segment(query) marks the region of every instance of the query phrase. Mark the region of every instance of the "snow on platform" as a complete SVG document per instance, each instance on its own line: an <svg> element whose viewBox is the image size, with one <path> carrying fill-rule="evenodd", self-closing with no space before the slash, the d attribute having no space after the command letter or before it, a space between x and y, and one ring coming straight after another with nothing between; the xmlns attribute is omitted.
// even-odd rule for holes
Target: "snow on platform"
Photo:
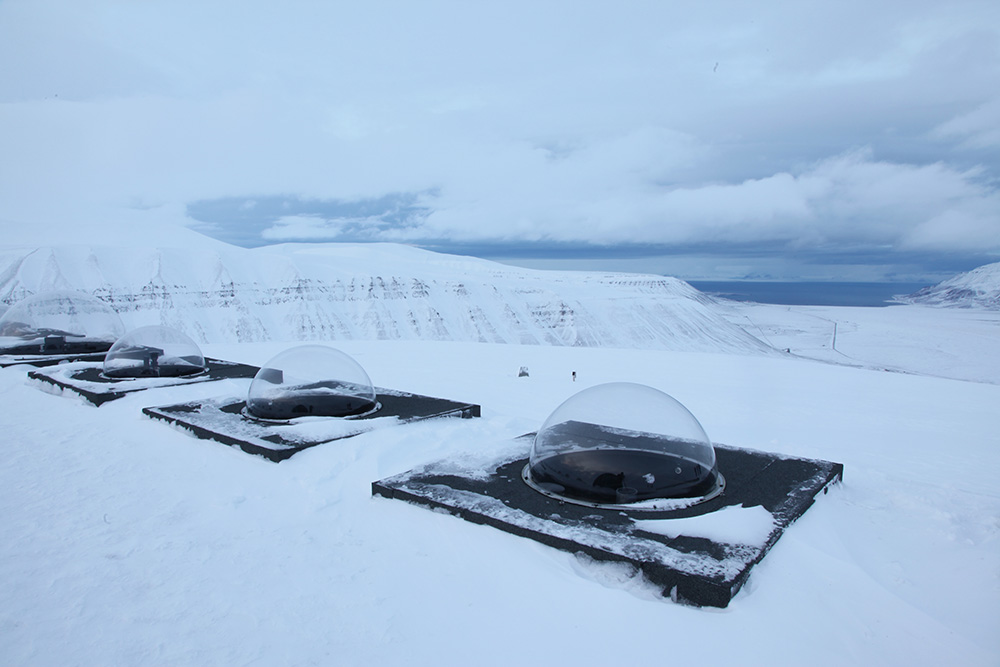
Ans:
<svg viewBox="0 0 1000 667"><path fill-rule="evenodd" d="M810 508L816 495L843 478L843 465L824 461L806 460L716 445L717 466L727 483L723 494L691 507L669 511L611 509L573 504L540 494L521 480L533 433L515 440L506 456L484 460L470 468L467 458L462 469L447 460L372 483L372 494L446 511L473 523L484 524L572 553L581 553L596 560L627 564L672 601L701 606L726 607L747 580L752 567L764 557L788 526ZM756 508L768 516L765 530L760 530L760 517L755 514L753 530L746 530L747 514ZM695 518L715 524L711 537L705 535ZM718 521L727 508L728 529Z"/></svg>
<svg viewBox="0 0 1000 667"><path fill-rule="evenodd" d="M144 408L143 413L155 419L170 423L202 439L211 440L238 448L247 453L260 456L275 462L283 461L306 449L351 437L376 429L428 419L447 417L473 418L481 415L481 406L376 387L376 397L380 407L377 411L351 418L304 416L279 422L252 418L246 415L246 401L239 396Z"/></svg>
<svg viewBox="0 0 1000 667"><path fill-rule="evenodd" d="M216 381L224 379L251 379L259 369L253 366L215 359L205 359L207 373L190 376L127 378L109 378L102 373L102 363L86 362L66 363L42 370L28 372L28 377L54 392L67 391L79 395L93 405L99 406L109 401L118 399L130 393L164 387Z"/></svg>

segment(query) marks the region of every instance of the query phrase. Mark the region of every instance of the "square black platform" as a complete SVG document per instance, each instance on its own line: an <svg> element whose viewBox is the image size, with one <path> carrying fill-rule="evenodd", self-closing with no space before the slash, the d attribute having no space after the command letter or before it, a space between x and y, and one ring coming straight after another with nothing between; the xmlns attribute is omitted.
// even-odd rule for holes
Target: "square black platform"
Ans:
<svg viewBox="0 0 1000 667"><path fill-rule="evenodd" d="M6 344L0 348L0 368L17 365L28 365L36 367L45 367L74 361L103 362L107 352L112 346L114 341L100 340L66 340L67 332L54 332L50 335L45 335L42 341L37 340L42 336L42 332L35 332L36 337L29 336L29 340L22 339L20 344ZM4 340L9 342L11 338L6 336Z"/></svg>
<svg viewBox="0 0 1000 667"><path fill-rule="evenodd" d="M48 367L69 362L75 362L79 361L97 363L103 363L107 351L89 353L67 354L53 354L49 355L37 354L0 354L0 368L21 365L32 366L38 368Z"/></svg>
<svg viewBox="0 0 1000 667"><path fill-rule="evenodd" d="M748 578L751 568L765 556L787 527L811 507L815 497L843 477L842 464L715 445L718 468L727 481L723 494L703 503L680 510L640 512L596 508L568 503L544 495L529 487L521 478L533 433L515 440L507 455L477 460L443 461L372 483L373 494L445 510L473 523L484 524L570 552L584 554L599 561L627 562L674 601L700 606L726 607ZM744 530L731 530L745 517L758 526L753 539L747 539ZM722 511L728 514L720 532L717 519ZM734 537L725 535L727 522Z"/></svg>
<svg viewBox="0 0 1000 667"><path fill-rule="evenodd" d="M122 397L130 393L156 388L201 383L227 379L252 379L258 371L258 367L228 361L206 358L206 373L190 376L151 378L128 378L118 379L105 377L102 372L103 363L71 363L29 372L27 377L66 391L74 392L96 406Z"/></svg>
<svg viewBox="0 0 1000 667"><path fill-rule="evenodd" d="M245 400L235 397L142 409L147 416L174 424L203 439L211 439L278 463L301 451L317 445L353 436L382 427L439 417L454 417L469 418L481 416L481 406L382 388L374 388L380 409L369 415L350 418L320 417L302 417L279 423L253 419L243 415Z"/></svg>

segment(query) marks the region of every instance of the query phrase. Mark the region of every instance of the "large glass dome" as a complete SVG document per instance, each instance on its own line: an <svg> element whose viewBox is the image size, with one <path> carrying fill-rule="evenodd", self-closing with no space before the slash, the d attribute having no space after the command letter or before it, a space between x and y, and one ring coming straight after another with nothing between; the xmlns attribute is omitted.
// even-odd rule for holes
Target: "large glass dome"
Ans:
<svg viewBox="0 0 1000 667"><path fill-rule="evenodd" d="M583 390L566 401L553 412L536 434L524 474L525 482L543 493L571 502L599 506L627 506L644 501L677 499L675 503L660 503L665 507L690 505L719 494L724 483L717 470L714 448L700 423L682 404L660 390L634 383L609 383Z"/></svg>
<svg viewBox="0 0 1000 667"><path fill-rule="evenodd" d="M106 355L103 369L104 375L114 378L172 377L196 375L205 372L206 366L204 356L196 343L188 336L182 332L168 327L153 325L138 328L121 337L111 348Z"/></svg>
<svg viewBox="0 0 1000 667"><path fill-rule="evenodd" d="M305 416L322 416L345 417L365 415L378 409L375 391L367 373L354 359L339 350L321 345L304 345L281 352L259 370L252 382L248 393L247 410L249 416L267 420L285 420Z"/></svg>
<svg viewBox="0 0 1000 667"><path fill-rule="evenodd" d="M19 302L7 310L0 319L0 353L11 354L61 354L95 352L105 352L125 331L121 319L111 307L93 296L80 292L61 291L40 293Z"/></svg>

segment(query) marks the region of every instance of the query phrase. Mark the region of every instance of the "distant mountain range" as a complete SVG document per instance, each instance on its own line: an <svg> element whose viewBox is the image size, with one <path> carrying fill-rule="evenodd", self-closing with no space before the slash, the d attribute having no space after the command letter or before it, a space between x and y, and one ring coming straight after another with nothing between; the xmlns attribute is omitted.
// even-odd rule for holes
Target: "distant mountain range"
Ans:
<svg viewBox="0 0 1000 667"><path fill-rule="evenodd" d="M473 258L445 255L395 244L292 244L251 249L234 247L192 234L171 247L81 245L30 247L0 250L0 301L8 305L34 293L57 289L81 290L102 298L119 312L128 328L156 323L180 329L199 342L332 341L343 339L411 339L772 354L775 350L723 317L714 301L679 279L648 275L546 271L518 268Z"/></svg>
<svg viewBox="0 0 1000 667"><path fill-rule="evenodd" d="M910 295L896 297L896 301L903 303L965 308L978 307L993 309L1000 309L1000 262L985 265L968 272L960 274L933 286L924 288Z"/></svg>

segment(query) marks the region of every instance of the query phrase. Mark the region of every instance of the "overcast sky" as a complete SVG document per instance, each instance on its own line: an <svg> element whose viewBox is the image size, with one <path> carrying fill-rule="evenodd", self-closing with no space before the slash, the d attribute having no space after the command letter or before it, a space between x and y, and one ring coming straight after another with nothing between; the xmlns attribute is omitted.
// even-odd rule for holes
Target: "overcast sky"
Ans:
<svg viewBox="0 0 1000 667"><path fill-rule="evenodd" d="M284 2L0 0L0 224L94 225L118 217L156 224L171 218L233 243L250 246L294 240L393 241L548 265L652 270L690 278L934 278L1000 259L1000 2L607 2Z"/></svg>

